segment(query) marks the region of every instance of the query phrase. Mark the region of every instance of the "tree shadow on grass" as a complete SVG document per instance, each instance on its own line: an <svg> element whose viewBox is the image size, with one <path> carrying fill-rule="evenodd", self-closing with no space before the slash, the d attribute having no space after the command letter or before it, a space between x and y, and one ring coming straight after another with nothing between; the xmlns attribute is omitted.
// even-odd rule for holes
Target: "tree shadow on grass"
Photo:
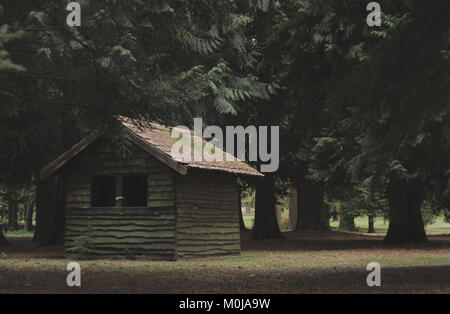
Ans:
<svg viewBox="0 0 450 314"><path fill-rule="evenodd" d="M21 258L64 258L64 248L61 246L39 247L39 244L33 242L31 237L11 237L7 239L9 241L8 245L0 246L0 252L3 252L11 256Z"/></svg>
<svg viewBox="0 0 450 314"><path fill-rule="evenodd" d="M261 240L251 240L250 232L245 232L240 235L242 239L241 244L243 250L261 250L294 251L311 251L334 250L381 249L391 250L405 249L414 249L429 250L446 248L450 248L450 235L438 235L428 236L429 242L425 244L416 244L404 246L393 246L383 245L383 236L369 236L360 234L331 231L295 231L283 233L285 239Z"/></svg>
<svg viewBox="0 0 450 314"><path fill-rule="evenodd" d="M377 236L367 236L358 234L344 233L332 231L314 232L299 232L296 231L284 233L285 239L267 240L250 240L250 232L246 232L241 235L241 247L243 251L334 251L357 250L375 250L379 249L386 250L411 249L429 250L446 249L450 249L450 235L429 236L429 243L425 244L405 246L389 246L383 245L383 237ZM62 246L40 247L28 237L9 238L10 243L6 246L0 246L0 252L4 252L9 255L16 256L20 258L41 258L60 259L64 258L64 249Z"/></svg>

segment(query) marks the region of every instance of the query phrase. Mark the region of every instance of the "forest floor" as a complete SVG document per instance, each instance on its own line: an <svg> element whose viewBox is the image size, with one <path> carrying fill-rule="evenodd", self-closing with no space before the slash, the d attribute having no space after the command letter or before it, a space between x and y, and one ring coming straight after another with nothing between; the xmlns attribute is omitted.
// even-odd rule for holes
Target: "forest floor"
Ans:
<svg viewBox="0 0 450 314"><path fill-rule="evenodd" d="M80 261L82 277L82 286L78 288L69 288L66 284L67 271L66 266L69 260L63 259L62 247L39 248L27 237L10 237L11 245L0 248L0 293L199 293L203 294L212 293L450 293L450 234L429 236L430 242L425 245L404 248L383 247L381 235L370 236L362 234L330 232L290 232L284 233L286 239L257 241L249 240L249 233L243 235L241 255L182 260L173 262L110 260ZM365 268L369 262L378 262L381 266L381 287L368 288L366 278L369 273Z"/></svg>

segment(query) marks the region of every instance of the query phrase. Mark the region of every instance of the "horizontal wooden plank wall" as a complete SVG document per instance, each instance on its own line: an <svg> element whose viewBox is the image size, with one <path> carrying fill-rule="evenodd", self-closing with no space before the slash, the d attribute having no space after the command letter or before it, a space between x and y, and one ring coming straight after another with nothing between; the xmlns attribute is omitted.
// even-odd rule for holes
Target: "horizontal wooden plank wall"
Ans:
<svg viewBox="0 0 450 314"><path fill-rule="evenodd" d="M92 242L91 247L94 251L91 255L96 258L142 257L150 259L176 260L175 172L133 144L129 147L130 153L125 157L120 157L115 151L113 145L104 140L99 140L77 156L68 166L68 177L66 211L66 224L65 245L66 249L72 248L77 238L88 233ZM125 207L119 208L91 208L90 199L90 183L93 177L100 175L129 175L132 174L148 174L149 180L148 207L138 208Z"/></svg>
<svg viewBox="0 0 450 314"><path fill-rule="evenodd" d="M238 209L238 195L236 179L234 176L211 173L196 173L189 172L187 176L182 176L178 177L176 190L177 194L176 200L177 204L177 251L178 257L186 258L200 256L231 254L236 254L240 252L240 235Z"/></svg>

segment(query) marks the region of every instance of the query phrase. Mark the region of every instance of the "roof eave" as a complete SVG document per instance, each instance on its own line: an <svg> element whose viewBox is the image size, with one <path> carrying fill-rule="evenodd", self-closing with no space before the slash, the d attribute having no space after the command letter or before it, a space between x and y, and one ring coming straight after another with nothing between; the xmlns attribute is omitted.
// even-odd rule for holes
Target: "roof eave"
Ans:
<svg viewBox="0 0 450 314"><path fill-rule="evenodd" d="M104 134L104 132L97 130L92 134L82 139L79 143L75 144L72 148L62 154L42 169L40 173L40 180L44 180L50 176L59 169L63 166L69 161L94 142Z"/></svg>

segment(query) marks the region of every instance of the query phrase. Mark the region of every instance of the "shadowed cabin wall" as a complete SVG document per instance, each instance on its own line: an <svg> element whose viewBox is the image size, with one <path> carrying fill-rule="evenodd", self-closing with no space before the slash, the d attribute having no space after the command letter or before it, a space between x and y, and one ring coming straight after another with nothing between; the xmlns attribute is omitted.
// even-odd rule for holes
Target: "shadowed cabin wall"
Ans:
<svg viewBox="0 0 450 314"><path fill-rule="evenodd" d="M176 259L175 179L174 171L134 144L130 144L131 154L125 158L118 156L112 144L104 140L99 140L82 152L68 164L66 218L65 249L72 247L77 237L85 234L91 229L92 248L94 249L93 257L102 258L141 256L151 259L158 259L171 260ZM133 174L147 174L149 182L148 207L135 208L125 207L91 208L90 183L94 177L104 175L131 175Z"/></svg>
<svg viewBox="0 0 450 314"><path fill-rule="evenodd" d="M209 172L205 173L192 171L188 173L188 176L179 176L177 182L177 251L179 257L190 257L210 255L229 254L236 254L240 252L240 237L238 207L238 193L236 177L232 175L222 175Z"/></svg>

